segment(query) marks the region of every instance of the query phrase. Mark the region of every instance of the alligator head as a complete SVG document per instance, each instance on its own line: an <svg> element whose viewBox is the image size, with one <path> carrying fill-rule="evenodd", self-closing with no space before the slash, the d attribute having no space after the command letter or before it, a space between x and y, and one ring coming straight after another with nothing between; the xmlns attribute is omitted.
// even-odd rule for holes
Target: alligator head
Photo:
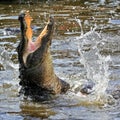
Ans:
<svg viewBox="0 0 120 120"><path fill-rule="evenodd" d="M18 55L19 66L20 76L19 76L21 80L20 79L20 84L22 87L22 93L24 90L24 95L29 96L36 97L45 96L49 96L57 94L65 93L70 87L69 84L57 77L55 73L54 74L54 70L52 62L52 58L50 52L50 47L53 33L54 29L54 20L51 16L49 19L46 26L45 27L37 38L33 43L32 38L32 33L31 24L32 18L29 13L28 11L22 11L19 16L20 25L21 33L21 40L19 44L17 49Z"/></svg>

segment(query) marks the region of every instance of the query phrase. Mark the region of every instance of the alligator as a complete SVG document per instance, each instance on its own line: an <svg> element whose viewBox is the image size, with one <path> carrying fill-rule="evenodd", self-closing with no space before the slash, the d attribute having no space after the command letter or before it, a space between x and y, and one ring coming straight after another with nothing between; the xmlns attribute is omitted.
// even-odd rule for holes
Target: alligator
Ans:
<svg viewBox="0 0 120 120"><path fill-rule="evenodd" d="M69 83L66 82L62 80L58 77L57 76L54 71L52 60L50 49L51 44L52 42L52 38L54 30L54 21L53 17L49 17L49 19L46 25L40 34L36 39L35 41L32 40L32 36L33 32L31 26L32 18L30 15L29 11L25 11L25 10L20 12L18 19L20 23L21 37L21 39L17 48L18 58L19 66L19 70L20 76L19 74L20 81L19 83L21 87L20 94L24 94L24 96L30 96L32 99L37 100L45 100L50 99L59 94L63 94L67 92L67 91L70 87Z"/></svg>

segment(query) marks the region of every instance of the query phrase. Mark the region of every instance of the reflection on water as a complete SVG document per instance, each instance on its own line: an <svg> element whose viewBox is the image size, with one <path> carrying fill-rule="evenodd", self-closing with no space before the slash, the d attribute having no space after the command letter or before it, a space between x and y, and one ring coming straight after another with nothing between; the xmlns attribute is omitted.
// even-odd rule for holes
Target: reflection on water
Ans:
<svg viewBox="0 0 120 120"><path fill-rule="evenodd" d="M113 1L115 0L80 0L82 1L77 0L75 1L47 1L42 3L34 4L11 4L7 5L3 4L0 4L0 119L7 120L7 119L11 120L36 119L43 119L47 118L52 119L65 119L102 120L114 120L112 119L120 120L120 106L119 101L112 98L109 94L113 89L120 88L120 34L120 6L119 8L120 0ZM18 95L19 88L18 69L18 64L17 57L16 48L18 44L20 36L19 25L17 17L21 9L29 9L34 20L32 26L34 33L34 39L35 39L45 24L50 13L54 17L55 21L55 31L52 46L51 48L52 50L53 61L56 73L63 79L67 81L71 84L71 89L68 93L64 95L56 96L56 100L46 101L41 103L37 102L33 102L29 99L23 99L23 96ZM84 84L88 84L93 82L93 87L90 94L86 95L80 93L81 86Z"/></svg>

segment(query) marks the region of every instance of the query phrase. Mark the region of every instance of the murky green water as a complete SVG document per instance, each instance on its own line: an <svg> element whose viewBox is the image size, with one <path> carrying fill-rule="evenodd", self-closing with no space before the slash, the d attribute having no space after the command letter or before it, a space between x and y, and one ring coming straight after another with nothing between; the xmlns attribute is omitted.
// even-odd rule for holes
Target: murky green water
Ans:
<svg viewBox="0 0 120 120"><path fill-rule="evenodd" d="M108 94L114 89L120 89L120 4L119 0L85 0L77 1L60 1L54 2L48 1L43 3L33 4L0 4L0 120L28 120L51 119L58 119L73 120L77 119L86 120L120 120L120 106L119 99L114 99ZM24 9L29 10L34 20L32 26L34 31L34 35L33 40L37 37L39 33L44 26L49 16L50 15L54 16L55 22L55 30L51 49L52 53L54 66L56 74L61 78L67 81L71 84L71 90L67 94L58 96L55 100L41 102L34 102L29 99L23 99L23 96L18 96L18 92L20 88L19 83L18 74L18 65L16 49L20 39L19 24L18 20L17 20L19 12ZM82 83L85 83L88 79L94 82L95 84L92 94L88 95L83 95L80 93L78 88L80 87Z"/></svg>

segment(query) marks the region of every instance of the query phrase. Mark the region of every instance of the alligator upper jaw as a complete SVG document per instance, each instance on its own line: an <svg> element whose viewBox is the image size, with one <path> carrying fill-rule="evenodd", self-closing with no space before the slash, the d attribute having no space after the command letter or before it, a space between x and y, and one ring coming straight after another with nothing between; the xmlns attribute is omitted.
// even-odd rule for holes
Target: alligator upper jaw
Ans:
<svg viewBox="0 0 120 120"><path fill-rule="evenodd" d="M39 44L40 40L41 39L39 39L34 42L33 43L32 38L33 32L31 28L31 23L33 19L32 18L29 13L29 11L25 11L24 19L24 23L26 28L25 29L25 36L26 44L24 49L23 58L24 64L26 64L27 58L29 54L35 52L40 46L40 42Z"/></svg>

